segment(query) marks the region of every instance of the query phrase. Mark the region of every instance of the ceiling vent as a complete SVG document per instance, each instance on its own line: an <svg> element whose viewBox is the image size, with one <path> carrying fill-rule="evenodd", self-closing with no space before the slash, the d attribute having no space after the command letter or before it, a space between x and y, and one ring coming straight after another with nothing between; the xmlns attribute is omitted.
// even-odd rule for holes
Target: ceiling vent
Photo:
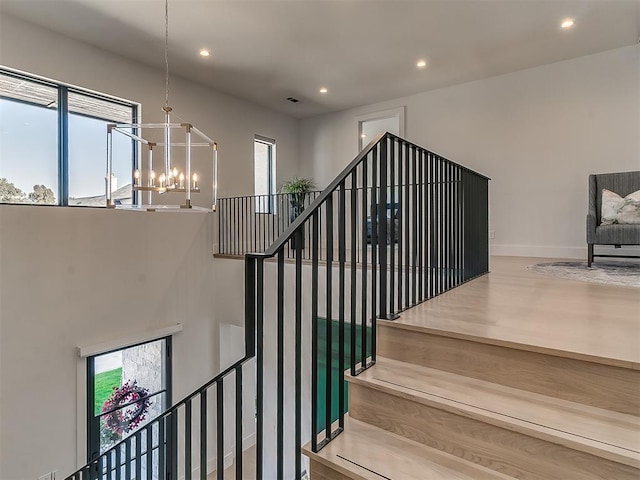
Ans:
<svg viewBox="0 0 640 480"><path fill-rule="evenodd" d="M292 97L288 97L287 100L292 103L298 103L299 101L299 99Z"/></svg>

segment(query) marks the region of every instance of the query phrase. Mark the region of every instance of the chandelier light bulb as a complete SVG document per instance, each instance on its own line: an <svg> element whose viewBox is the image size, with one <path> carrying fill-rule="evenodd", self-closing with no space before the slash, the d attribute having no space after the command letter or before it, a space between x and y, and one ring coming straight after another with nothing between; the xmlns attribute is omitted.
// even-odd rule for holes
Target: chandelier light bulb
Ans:
<svg viewBox="0 0 640 480"><path fill-rule="evenodd" d="M574 24L574 20L570 18L566 18L561 24L561 28L566 29L571 28Z"/></svg>

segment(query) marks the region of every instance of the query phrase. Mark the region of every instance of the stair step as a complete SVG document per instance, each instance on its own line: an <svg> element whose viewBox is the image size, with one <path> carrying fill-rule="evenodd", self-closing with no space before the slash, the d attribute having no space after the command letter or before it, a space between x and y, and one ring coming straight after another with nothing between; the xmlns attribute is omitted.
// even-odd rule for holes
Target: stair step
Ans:
<svg viewBox="0 0 640 480"><path fill-rule="evenodd" d="M380 356L445 371L540 394L622 413L640 416L640 370L635 363L616 362L612 359L580 356L567 352L517 343L479 337L418 326L380 320L378 324L377 351Z"/></svg>
<svg viewBox="0 0 640 480"><path fill-rule="evenodd" d="M401 361L378 357L376 365L356 377L348 377L350 384L350 413L352 417L433 447L482 464L519 478L617 478L640 478L640 418L471 378ZM546 466L534 465L544 462Z"/></svg>
<svg viewBox="0 0 640 480"><path fill-rule="evenodd" d="M375 480L489 480L497 479L512 480L512 478L484 467L441 452L422 444L346 416L345 421L345 431L316 454L312 452L307 444L302 451L311 459L310 471L312 480L333 480L342 479Z"/></svg>

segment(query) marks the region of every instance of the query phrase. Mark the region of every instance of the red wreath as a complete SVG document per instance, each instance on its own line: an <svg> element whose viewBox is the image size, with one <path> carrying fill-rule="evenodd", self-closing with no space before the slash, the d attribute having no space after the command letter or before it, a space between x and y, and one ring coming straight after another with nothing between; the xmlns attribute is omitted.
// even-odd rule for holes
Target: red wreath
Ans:
<svg viewBox="0 0 640 480"><path fill-rule="evenodd" d="M101 412L105 414L103 418L105 432L114 440L121 437L123 433L128 433L135 429L144 420L150 406L151 402L148 389L137 385L137 380L132 382L128 381L118 388L113 386L113 391L109 398L104 402ZM125 408L120 407L126 405Z"/></svg>

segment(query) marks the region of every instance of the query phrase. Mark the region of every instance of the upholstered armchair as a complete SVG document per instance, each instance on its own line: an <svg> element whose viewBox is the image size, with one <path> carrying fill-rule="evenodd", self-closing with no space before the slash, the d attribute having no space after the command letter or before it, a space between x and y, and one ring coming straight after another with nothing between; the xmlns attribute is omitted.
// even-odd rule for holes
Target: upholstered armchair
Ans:
<svg viewBox="0 0 640 480"><path fill-rule="evenodd" d="M606 189L616 193L622 197L626 196L640 189L640 171L589 175L589 207L587 216L586 235L588 247L588 266L590 267L594 258L594 245L614 245L617 249L624 245L640 245L640 224L621 224L601 225L602 199L602 190Z"/></svg>

